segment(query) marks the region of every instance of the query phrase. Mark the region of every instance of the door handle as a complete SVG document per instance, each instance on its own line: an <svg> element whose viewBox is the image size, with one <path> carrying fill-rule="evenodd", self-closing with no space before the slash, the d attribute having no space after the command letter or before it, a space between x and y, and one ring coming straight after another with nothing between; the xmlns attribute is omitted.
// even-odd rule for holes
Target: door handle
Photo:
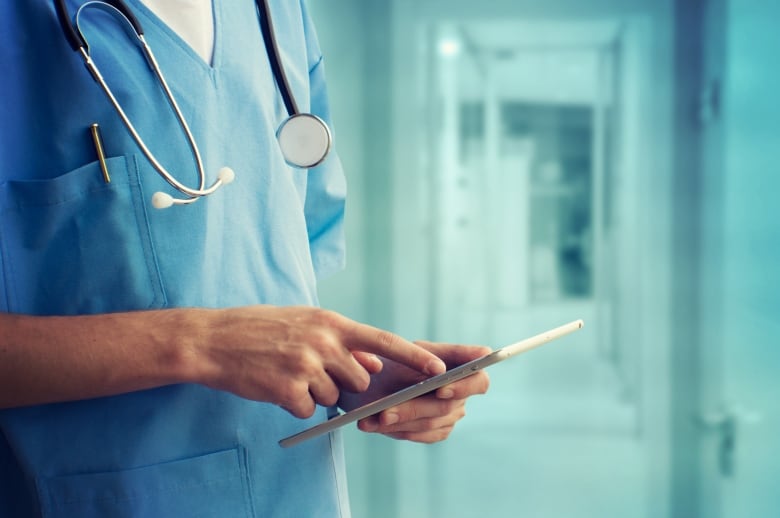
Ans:
<svg viewBox="0 0 780 518"><path fill-rule="evenodd" d="M735 456L737 445L737 437L740 426L747 424L752 425L761 421L761 416L756 412L737 405L732 405L715 412L699 415L696 420L700 428L706 432L719 434L718 459L719 470L722 476L730 478L734 476L735 470Z"/></svg>

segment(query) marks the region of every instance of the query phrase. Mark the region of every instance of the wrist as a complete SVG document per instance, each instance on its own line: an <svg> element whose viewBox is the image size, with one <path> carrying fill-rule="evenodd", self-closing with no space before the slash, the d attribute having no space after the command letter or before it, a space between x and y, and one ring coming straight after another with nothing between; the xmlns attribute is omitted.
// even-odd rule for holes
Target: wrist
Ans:
<svg viewBox="0 0 780 518"><path fill-rule="evenodd" d="M206 385L211 385L216 374L208 352L210 340L210 330L213 326L208 325L217 310L213 310L197 308L183 308L165 311L163 316L165 320L160 327L166 331L157 336L155 346L161 353L160 361L167 378L175 383L194 383Z"/></svg>

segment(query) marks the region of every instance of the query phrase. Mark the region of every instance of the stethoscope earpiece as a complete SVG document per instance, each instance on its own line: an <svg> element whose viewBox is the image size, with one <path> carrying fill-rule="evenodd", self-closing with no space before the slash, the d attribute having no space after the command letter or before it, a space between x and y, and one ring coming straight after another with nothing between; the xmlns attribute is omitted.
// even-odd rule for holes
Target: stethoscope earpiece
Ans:
<svg viewBox="0 0 780 518"><path fill-rule="evenodd" d="M154 208L159 209L165 209L175 205L188 204L198 200L201 196L195 196L188 198L175 198L169 194L159 191L152 196L151 201ZM215 190L219 187L232 183L235 179L235 173L232 168L225 166L218 171L217 180L212 188Z"/></svg>
<svg viewBox="0 0 780 518"><path fill-rule="evenodd" d="M174 203L174 198L169 194L159 191L152 196L151 202L154 208L159 209L163 209L171 207Z"/></svg>
<svg viewBox="0 0 780 518"><path fill-rule="evenodd" d="M224 165L219 171L217 177L218 180L221 181L222 185L226 185L232 183L235 179L235 173L233 169Z"/></svg>

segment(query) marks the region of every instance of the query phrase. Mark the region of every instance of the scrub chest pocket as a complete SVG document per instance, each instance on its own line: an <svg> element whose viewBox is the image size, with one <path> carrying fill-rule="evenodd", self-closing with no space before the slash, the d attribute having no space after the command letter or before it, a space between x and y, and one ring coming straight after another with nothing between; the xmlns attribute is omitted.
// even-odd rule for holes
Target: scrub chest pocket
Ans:
<svg viewBox="0 0 780 518"><path fill-rule="evenodd" d="M58 477L38 481L43 513L44 518L163 518L186 517L213 518L247 518L251 516L251 509L244 450L235 448L188 459L127 470Z"/></svg>
<svg viewBox="0 0 780 518"><path fill-rule="evenodd" d="M43 315L71 315L159 308L165 306L165 298L151 242L146 210L141 197L137 157L114 157L106 160L111 176L111 183L104 182L99 164L94 162L49 180L9 181L0 185L0 212L1 218L0 245L7 311Z"/></svg>

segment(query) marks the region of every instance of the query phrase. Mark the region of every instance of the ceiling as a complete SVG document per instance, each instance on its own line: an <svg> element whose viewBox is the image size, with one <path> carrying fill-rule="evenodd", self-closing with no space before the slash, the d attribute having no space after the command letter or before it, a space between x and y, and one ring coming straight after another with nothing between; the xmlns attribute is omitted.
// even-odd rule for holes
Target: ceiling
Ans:
<svg viewBox="0 0 780 518"><path fill-rule="evenodd" d="M440 34L440 48L449 48L449 56L441 55L443 66L455 66L454 76L458 79L459 97L473 99L483 97L487 89L493 89L500 98L559 103L589 104L605 93L605 57L618 37L620 28L617 23L608 21L588 22L538 22L499 20L443 25ZM452 70L447 77L453 77Z"/></svg>

